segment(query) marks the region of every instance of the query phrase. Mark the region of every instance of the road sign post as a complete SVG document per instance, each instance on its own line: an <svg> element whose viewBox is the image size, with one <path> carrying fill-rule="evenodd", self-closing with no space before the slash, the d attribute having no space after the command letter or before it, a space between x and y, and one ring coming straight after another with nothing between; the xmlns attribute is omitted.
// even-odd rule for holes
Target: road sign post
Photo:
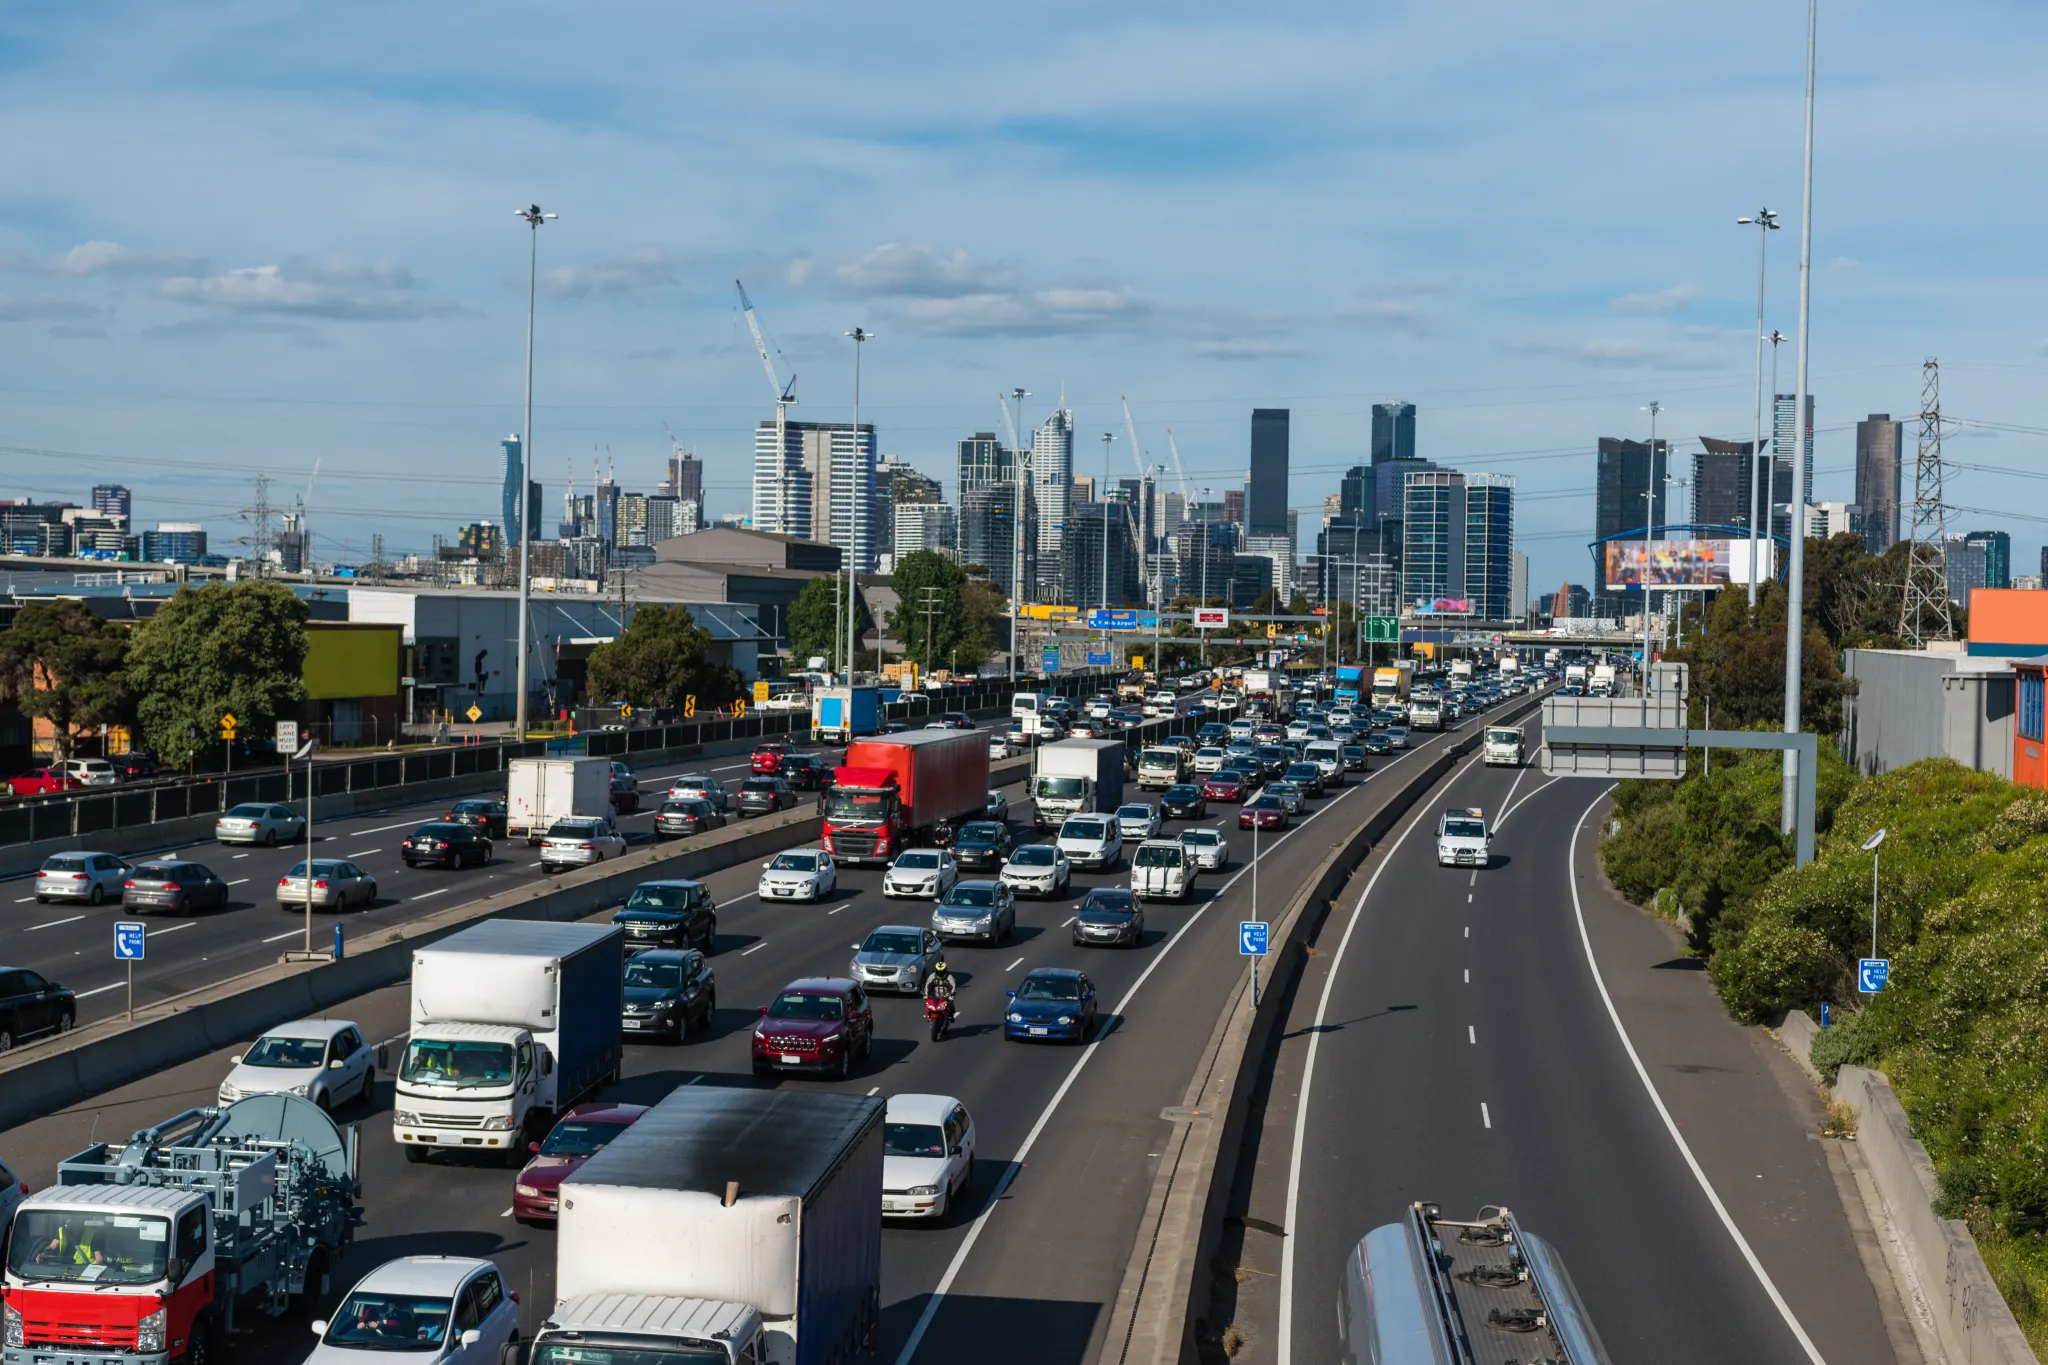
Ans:
<svg viewBox="0 0 2048 1365"><path fill-rule="evenodd" d="M236 736L237 719L232 712L224 712L221 718L221 737L225 743L225 772L232 773L232 744Z"/></svg>
<svg viewBox="0 0 2048 1365"><path fill-rule="evenodd" d="M1254 920L1240 922L1240 953L1251 958L1251 1007L1256 1010L1258 1003L1259 981L1259 963L1269 950L1269 926L1266 922Z"/></svg>
<svg viewBox="0 0 2048 1365"><path fill-rule="evenodd" d="M1858 989L1860 994L1877 994L1882 992L1888 983L1889 959L1873 958L1859 959L1858 978Z"/></svg>
<svg viewBox="0 0 2048 1365"><path fill-rule="evenodd" d="M127 998L126 1013L128 1020L133 1021L133 966L135 961L143 960L145 956L146 925L136 922L115 922L114 927L114 944L115 958L126 963L127 977Z"/></svg>

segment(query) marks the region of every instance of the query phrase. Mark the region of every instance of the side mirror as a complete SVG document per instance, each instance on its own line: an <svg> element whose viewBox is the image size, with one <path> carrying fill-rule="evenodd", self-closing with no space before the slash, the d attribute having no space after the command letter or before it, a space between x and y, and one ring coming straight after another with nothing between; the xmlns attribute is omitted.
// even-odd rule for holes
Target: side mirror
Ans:
<svg viewBox="0 0 2048 1365"><path fill-rule="evenodd" d="M329 1325L327 1320L322 1319L320 1320L314 1320L310 1325L313 1334L317 1336L323 1336Z"/></svg>
<svg viewBox="0 0 2048 1365"><path fill-rule="evenodd" d="M332 1059L327 1064L327 1070L343 1070L345 1063L340 1059Z"/></svg>
<svg viewBox="0 0 2048 1365"><path fill-rule="evenodd" d="M475 1346L481 1339L481 1331L473 1328L464 1331L459 1338L460 1344L465 1347Z"/></svg>
<svg viewBox="0 0 2048 1365"><path fill-rule="evenodd" d="M1007 997L1014 998L1016 993L1014 990L1009 990L1005 992Z"/></svg>
<svg viewBox="0 0 2048 1365"><path fill-rule="evenodd" d="M529 1153L538 1154L541 1149L541 1143L530 1141L527 1145L527 1149Z"/></svg>
<svg viewBox="0 0 2048 1365"><path fill-rule="evenodd" d="M234 1066L242 1064L244 1054L236 1054L230 1057L230 1065Z"/></svg>
<svg viewBox="0 0 2048 1365"><path fill-rule="evenodd" d="M765 1017L768 1013L768 1006L760 1006L756 1008L758 1014Z"/></svg>
<svg viewBox="0 0 2048 1365"><path fill-rule="evenodd" d="M770 862L764 862L759 865L765 870L771 866Z"/></svg>

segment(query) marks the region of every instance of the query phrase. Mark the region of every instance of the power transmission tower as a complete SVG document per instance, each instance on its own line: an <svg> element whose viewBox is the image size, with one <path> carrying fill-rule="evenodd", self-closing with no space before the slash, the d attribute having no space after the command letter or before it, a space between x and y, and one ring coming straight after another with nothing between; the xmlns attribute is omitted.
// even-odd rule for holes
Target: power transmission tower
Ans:
<svg viewBox="0 0 2048 1365"><path fill-rule="evenodd" d="M373 583L382 583L386 572L383 537L382 533L373 533L371 540L371 560L369 577Z"/></svg>
<svg viewBox="0 0 2048 1365"><path fill-rule="evenodd" d="M275 510L268 497L269 478L259 474L255 479L255 497L252 507L243 513L252 523L252 535L242 538L241 543L249 547L255 572L258 577L269 577L270 555L277 547L275 534L272 529L272 515Z"/></svg>
<svg viewBox="0 0 2048 1365"><path fill-rule="evenodd" d="M1912 510L1902 605L1900 634L1911 648L1919 649L1930 641L1947 641L1955 637L1945 559L1945 520L1938 360L1930 358L1923 363L1923 396L1915 471L1915 495Z"/></svg>

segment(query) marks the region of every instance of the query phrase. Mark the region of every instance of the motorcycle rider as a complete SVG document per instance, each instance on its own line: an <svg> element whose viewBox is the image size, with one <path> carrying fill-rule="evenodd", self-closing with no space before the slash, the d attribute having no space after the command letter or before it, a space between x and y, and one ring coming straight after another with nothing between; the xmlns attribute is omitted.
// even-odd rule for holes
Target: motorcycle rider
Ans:
<svg viewBox="0 0 2048 1365"><path fill-rule="evenodd" d="M955 1011L954 998L959 984L942 958L934 964L925 986L925 997L927 1002L935 1000L943 1002L946 1013L947 1023L951 1023Z"/></svg>

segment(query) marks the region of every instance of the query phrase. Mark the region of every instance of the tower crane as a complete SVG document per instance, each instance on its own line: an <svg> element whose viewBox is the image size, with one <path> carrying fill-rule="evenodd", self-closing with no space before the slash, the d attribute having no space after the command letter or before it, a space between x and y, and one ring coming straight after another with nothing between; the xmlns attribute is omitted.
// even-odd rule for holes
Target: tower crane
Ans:
<svg viewBox="0 0 2048 1365"><path fill-rule="evenodd" d="M1174 469L1182 490L1185 506L1190 509L1195 505L1191 486L1185 473L1171 429L1167 427L1166 432L1173 461Z"/></svg>
<svg viewBox="0 0 2048 1365"><path fill-rule="evenodd" d="M741 307L775 397L776 412L776 508L778 527L783 533L794 534L795 530L790 512L787 483L788 473L786 435L787 408L797 402L793 392L797 377L793 371L785 385L779 378L754 307L742 284L736 278L735 283Z"/></svg>

